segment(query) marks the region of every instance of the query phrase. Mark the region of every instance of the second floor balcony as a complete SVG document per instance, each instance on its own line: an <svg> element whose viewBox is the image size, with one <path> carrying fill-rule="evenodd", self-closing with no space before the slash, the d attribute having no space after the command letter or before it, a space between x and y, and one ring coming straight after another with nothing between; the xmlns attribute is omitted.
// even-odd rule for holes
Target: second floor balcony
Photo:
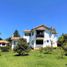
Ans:
<svg viewBox="0 0 67 67"><path fill-rule="evenodd" d="M44 34L37 34L36 37L44 37Z"/></svg>
<svg viewBox="0 0 67 67"><path fill-rule="evenodd" d="M38 30L36 32L36 37L44 37L44 31Z"/></svg>

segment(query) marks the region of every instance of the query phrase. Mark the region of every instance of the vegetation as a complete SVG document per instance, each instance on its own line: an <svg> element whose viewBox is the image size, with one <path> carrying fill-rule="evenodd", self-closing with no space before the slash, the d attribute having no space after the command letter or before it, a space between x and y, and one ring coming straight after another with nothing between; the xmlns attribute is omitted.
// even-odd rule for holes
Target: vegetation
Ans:
<svg viewBox="0 0 67 67"><path fill-rule="evenodd" d="M0 40L4 40L1 38L0 36Z"/></svg>
<svg viewBox="0 0 67 67"><path fill-rule="evenodd" d="M67 43L67 34L62 34L58 39L58 44L60 44L60 46L63 46L64 43Z"/></svg>
<svg viewBox="0 0 67 67"><path fill-rule="evenodd" d="M13 32L13 37L20 37L20 35L18 31L19 30L15 30L14 34Z"/></svg>
<svg viewBox="0 0 67 67"><path fill-rule="evenodd" d="M42 48L42 47L39 49L40 53L48 54L52 54L51 53L53 49L52 47L48 47Z"/></svg>
<svg viewBox="0 0 67 67"><path fill-rule="evenodd" d="M3 46L5 47L0 47L1 52L9 52L10 48L10 46Z"/></svg>
<svg viewBox="0 0 67 67"><path fill-rule="evenodd" d="M64 51L66 56L67 54L67 34L62 34L62 36L60 36L58 40L58 45L59 43L61 47Z"/></svg>
<svg viewBox="0 0 67 67"><path fill-rule="evenodd" d="M10 37L6 39L11 45L12 39L11 41L11 37Z"/></svg>
<svg viewBox="0 0 67 67"><path fill-rule="evenodd" d="M19 39L17 44L15 48L14 47L14 51L18 53L18 55L27 55L30 50L29 46L26 41L27 40L20 38L22 39Z"/></svg>
<svg viewBox="0 0 67 67"><path fill-rule="evenodd" d="M58 42L59 45L60 43L60 47L59 47L55 49L54 49L51 47L40 48L40 50L38 50L30 51L29 45L27 43L25 39L23 39L23 38L18 40L17 43L17 44L14 49L14 53L13 51L8 52L7 51L11 50L10 49L10 47L8 46L4 47L0 47L1 51L0 49L0 67L67 67L67 55L66 57L67 53L67 34L63 34L63 35L59 37ZM20 37L20 36L17 30L14 32L14 37ZM11 42L11 38L7 38L8 41ZM16 52L19 57L15 56L15 54ZM25 56L28 55L29 52L30 54L30 56ZM7 53L4 52L6 51ZM22 56L23 54L23 58ZM62 58L64 59L61 59Z"/></svg>
<svg viewBox="0 0 67 67"><path fill-rule="evenodd" d="M19 56L14 56L15 53L11 52L3 53L2 51L2 55L0 57L0 67L67 67L67 57L65 56L64 55L64 59L58 59L59 54L60 55L59 51L61 50L59 49L53 49L55 50L51 53L53 54L43 54L41 58L39 55L40 55L39 51L34 50L36 51L31 51L29 56L21 56L17 57Z"/></svg>
<svg viewBox="0 0 67 67"><path fill-rule="evenodd" d="M0 57L1 55L1 49L0 51Z"/></svg>

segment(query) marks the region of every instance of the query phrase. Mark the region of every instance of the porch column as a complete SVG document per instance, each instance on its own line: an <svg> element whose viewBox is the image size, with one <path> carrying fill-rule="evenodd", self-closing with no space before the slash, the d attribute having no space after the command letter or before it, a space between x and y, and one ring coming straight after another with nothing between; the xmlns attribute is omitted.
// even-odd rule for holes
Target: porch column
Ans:
<svg viewBox="0 0 67 67"><path fill-rule="evenodd" d="M34 32L34 50L36 47L36 29Z"/></svg>
<svg viewBox="0 0 67 67"><path fill-rule="evenodd" d="M14 48L14 41L12 41L12 51Z"/></svg>

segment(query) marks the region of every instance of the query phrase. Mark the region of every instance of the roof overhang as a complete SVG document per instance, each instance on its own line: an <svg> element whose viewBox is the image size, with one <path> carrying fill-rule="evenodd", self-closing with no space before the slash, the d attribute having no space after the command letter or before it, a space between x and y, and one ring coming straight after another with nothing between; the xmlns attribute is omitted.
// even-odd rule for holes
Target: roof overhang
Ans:
<svg viewBox="0 0 67 67"><path fill-rule="evenodd" d="M8 44L9 42L5 40L0 40L0 43L3 43Z"/></svg>

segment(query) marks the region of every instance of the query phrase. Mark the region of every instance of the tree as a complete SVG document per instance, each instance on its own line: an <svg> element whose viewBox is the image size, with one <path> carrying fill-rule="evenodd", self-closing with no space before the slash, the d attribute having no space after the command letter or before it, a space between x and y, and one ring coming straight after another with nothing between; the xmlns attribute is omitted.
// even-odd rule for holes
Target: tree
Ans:
<svg viewBox="0 0 67 67"><path fill-rule="evenodd" d="M67 43L67 34L62 34L58 39L58 43L61 44L62 47L64 43Z"/></svg>
<svg viewBox="0 0 67 67"><path fill-rule="evenodd" d="M67 54L67 34L62 34L62 36L60 36L58 40L58 44L61 44L61 47L64 51L66 56Z"/></svg>
<svg viewBox="0 0 67 67"><path fill-rule="evenodd" d="M1 38L0 36L0 40L4 40ZM1 32L0 34L1 36Z"/></svg>
<svg viewBox="0 0 67 67"><path fill-rule="evenodd" d="M30 50L29 46L26 41L26 40L22 38L20 39L19 39L17 44L14 49L14 51L18 53L19 57L21 55L27 55Z"/></svg>
<svg viewBox="0 0 67 67"><path fill-rule="evenodd" d="M58 39L58 46L62 46L64 42L64 35L62 34Z"/></svg>
<svg viewBox="0 0 67 67"><path fill-rule="evenodd" d="M12 41L10 36L9 38L5 39L11 43Z"/></svg>
<svg viewBox="0 0 67 67"><path fill-rule="evenodd" d="M20 35L18 31L19 30L15 30L15 32L13 34L14 37L20 37Z"/></svg>
<svg viewBox="0 0 67 67"><path fill-rule="evenodd" d="M3 40L1 37L0 40Z"/></svg>

